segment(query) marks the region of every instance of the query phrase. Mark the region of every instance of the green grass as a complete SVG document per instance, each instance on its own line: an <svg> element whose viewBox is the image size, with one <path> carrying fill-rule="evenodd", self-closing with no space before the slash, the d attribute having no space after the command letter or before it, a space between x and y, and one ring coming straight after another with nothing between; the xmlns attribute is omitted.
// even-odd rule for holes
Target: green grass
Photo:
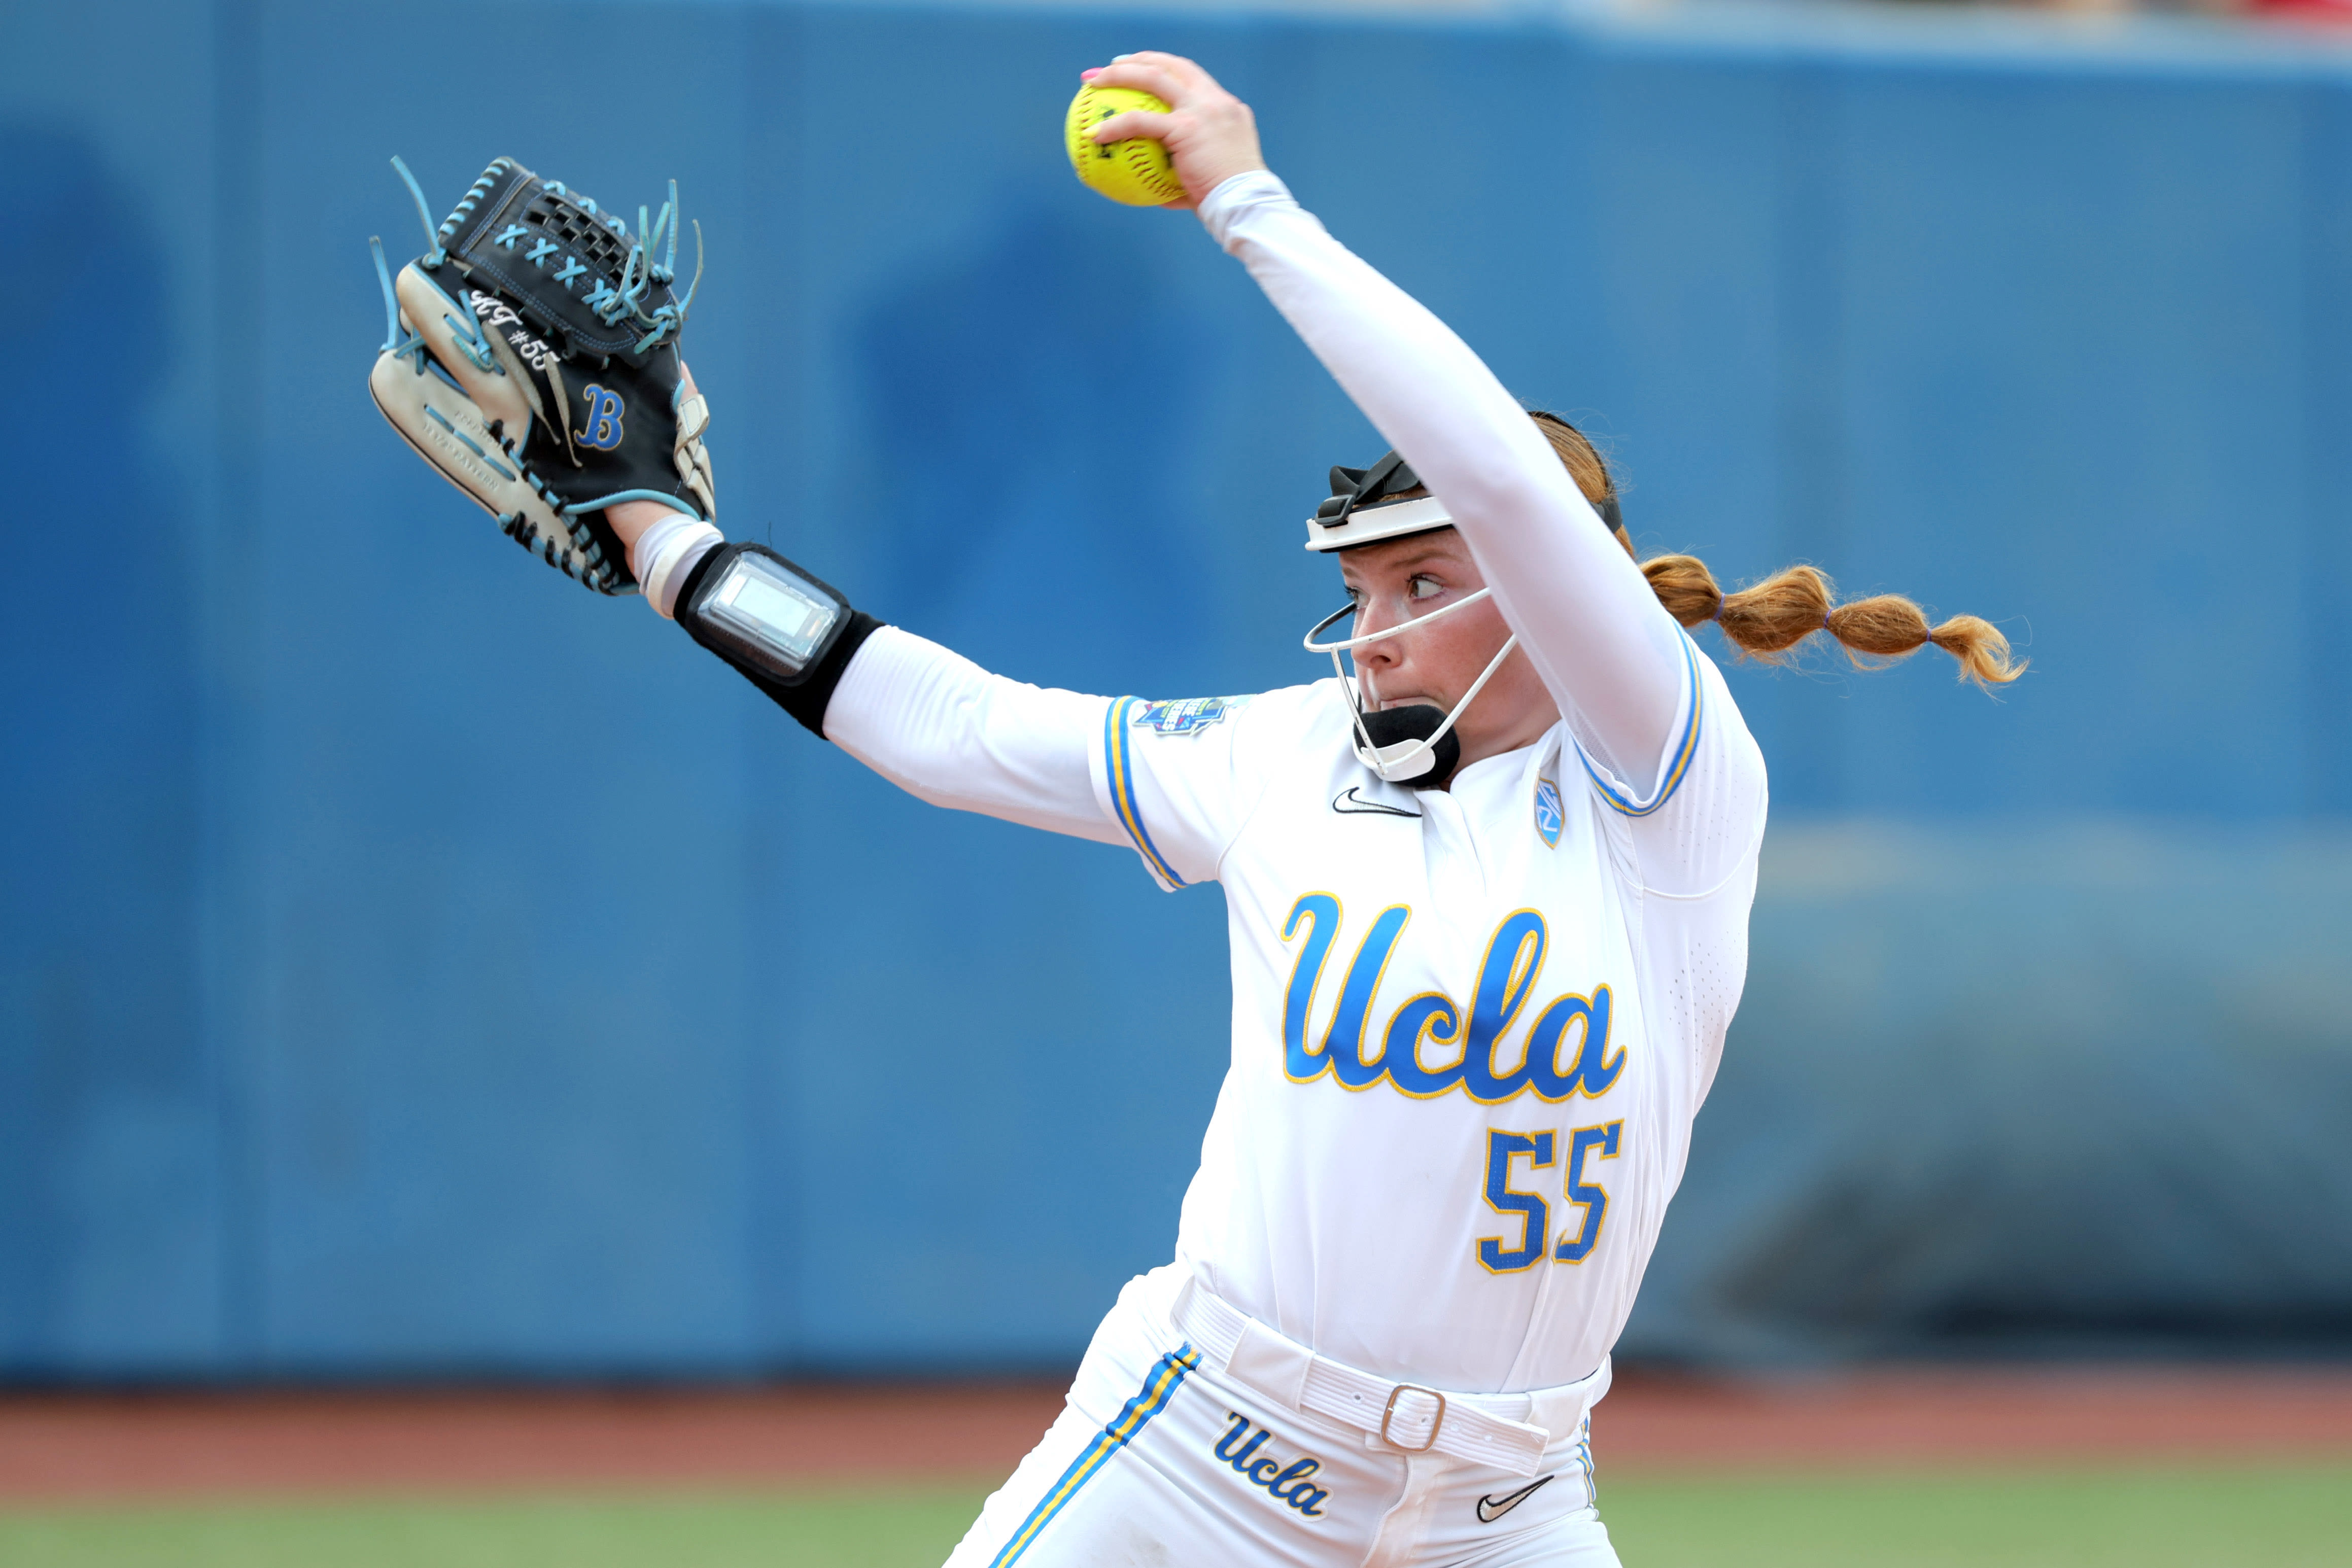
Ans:
<svg viewBox="0 0 2352 1568"><path fill-rule="evenodd" d="M1610 1481L1602 1473L1601 1510L1627 1568L2344 1568L2352 1563L2352 1464L2260 1469L1968 1470L1925 1475L1808 1474L1790 1478Z"/></svg>
<svg viewBox="0 0 2352 1568"><path fill-rule="evenodd" d="M1604 1480L1602 1508L1628 1568L2340 1568L2352 1562L2352 1464L2243 1469L2101 1469ZM941 1560L976 1511L981 1488L917 1486L828 1493L695 1494L187 1504L0 1511L0 1563L12 1568L481 1568L544 1564L572 1568L930 1568Z"/></svg>
<svg viewBox="0 0 2352 1568"><path fill-rule="evenodd" d="M608 1496L445 1498L24 1510L0 1512L0 1563L10 1568L486 1568L543 1564L581 1568L935 1568L969 1526L986 1488L919 1485L885 1491L770 1494L653 1492Z"/></svg>

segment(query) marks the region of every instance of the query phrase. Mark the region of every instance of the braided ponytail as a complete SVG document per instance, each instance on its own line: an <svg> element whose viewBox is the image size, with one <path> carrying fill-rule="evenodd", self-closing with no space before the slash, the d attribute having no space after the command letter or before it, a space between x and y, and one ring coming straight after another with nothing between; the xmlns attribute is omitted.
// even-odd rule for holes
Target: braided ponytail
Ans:
<svg viewBox="0 0 2352 1568"><path fill-rule="evenodd" d="M1917 603L1899 595L1881 594L1839 605L1831 579L1811 565L1795 565L1742 590L1725 593L1703 560L1676 553L1639 563L1661 605L1682 625L1693 628L1712 619L1740 654L1772 663L1791 662L1800 644L1816 632L1832 636L1857 668L1877 668L1932 643L1957 658L1960 677L1988 687L2011 682L2025 671L2027 661L2011 659L2008 641L1989 621L1963 614L1932 625ZM1580 433L1559 420L1539 418L1535 421L1588 500L1597 505L1614 495L1614 484L1597 451ZM1631 539L1621 532L1620 539L1632 555Z"/></svg>

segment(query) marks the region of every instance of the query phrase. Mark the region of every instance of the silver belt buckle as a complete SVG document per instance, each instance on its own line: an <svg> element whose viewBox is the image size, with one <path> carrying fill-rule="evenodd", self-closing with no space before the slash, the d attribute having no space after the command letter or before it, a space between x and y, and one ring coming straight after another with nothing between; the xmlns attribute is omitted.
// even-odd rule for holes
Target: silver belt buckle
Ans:
<svg viewBox="0 0 2352 1568"><path fill-rule="evenodd" d="M1444 1395L1439 1391L1419 1385L1400 1383L1393 1387L1384 1408L1380 1432L1381 1440L1407 1453L1426 1453L1433 1447L1446 1412L1446 1402ZM1391 1427L1398 1397L1408 1390L1427 1394L1437 1401L1437 1406L1428 1440L1417 1447L1404 1445L1391 1437Z"/></svg>

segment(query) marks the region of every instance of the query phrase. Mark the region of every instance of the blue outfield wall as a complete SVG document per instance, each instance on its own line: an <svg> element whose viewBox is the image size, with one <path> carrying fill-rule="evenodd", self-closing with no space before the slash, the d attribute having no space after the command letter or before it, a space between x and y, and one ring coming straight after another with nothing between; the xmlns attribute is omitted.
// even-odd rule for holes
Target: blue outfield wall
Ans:
<svg viewBox="0 0 2352 1568"><path fill-rule="evenodd" d="M0 53L0 210L9 214L8 570L0 573L0 1375L17 1379L740 1374L1065 1364L1126 1274L1162 1260L1223 1064L1228 997L1217 894L1157 895L1129 855L923 809L810 738L637 604L602 602L530 563L389 435L362 387L383 324L365 238L417 243L393 152L446 204L498 152L624 205L677 177L709 245L688 350L715 404L723 521L805 559L878 612L1024 679L1153 696L1248 690L1314 676L1295 639L1337 592L1295 540L1327 465L1376 455L1378 440L1192 219L1113 208L1070 181L1057 131L1078 68L1143 44L1194 52L1256 105L1273 163L1339 234L1452 320L1523 397L1581 413L1614 453L1644 548L1696 549L1734 579L1796 559L2003 621L2035 671L1996 703L1929 658L1881 674L1733 673L1776 780L1749 994L1627 1349L1705 1362L2028 1349L2352 1347L2352 57L2296 36L1839 10L1397 19L719 4L355 7L94 0L11 8ZM625 109L576 96L619 73L643 98Z"/></svg>

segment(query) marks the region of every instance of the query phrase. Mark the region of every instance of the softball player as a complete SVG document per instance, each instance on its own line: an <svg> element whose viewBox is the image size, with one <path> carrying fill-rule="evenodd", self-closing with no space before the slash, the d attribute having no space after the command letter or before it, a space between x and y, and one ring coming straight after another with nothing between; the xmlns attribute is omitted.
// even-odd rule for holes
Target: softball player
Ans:
<svg viewBox="0 0 2352 1568"><path fill-rule="evenodd" d="M809 726L921 799L1129 848L1163 889L1217 881L1229 905L1233 1052L1169 1264L1130 1282L1091 1343L1063 1413L949 1559L953 1568L1199 1564L1615 1563L1596 1505L1589 1427L1738 998L1767 793L1763 762L1716 666L1679 625L1716 618L1742 646L1769 653L1826 628L1860 651L1895 654L1937 640L1986 680L2013 674L1997 632L1966 617L1932 630L1907 600L1831 608L1824 580L1803 568L1728 599L1688 557L1636 565L1599 458L1564 423L1524 413L1452 332L1325 232L1262 164L1249 111L1188 60L1144 53L1087 77L1158 94L1171 112L1120 115L1095 134L1163 139L1210 234L1241 263L1397 451L1365 471L1335 470L1334 497L1307 525L1307 548L1336 556L1353 625L1323 649L1353 653L1356 674L1246 697L1156 702L1043 690L989 674L940 646L861 616L784 562L779 592L833 606L822 638L804 607L791 611L789 682L755 677ZM696 626L772 591L728 568L715 529L673 511L616 517L649 601Z"/></svg>

